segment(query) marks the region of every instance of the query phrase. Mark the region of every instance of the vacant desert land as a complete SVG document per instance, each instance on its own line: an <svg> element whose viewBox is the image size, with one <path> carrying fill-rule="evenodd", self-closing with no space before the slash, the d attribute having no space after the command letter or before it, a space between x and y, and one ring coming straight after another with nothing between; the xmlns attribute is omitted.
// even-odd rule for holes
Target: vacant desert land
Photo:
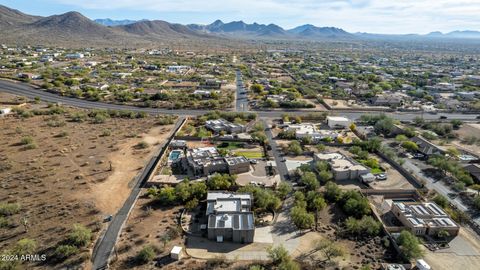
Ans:
<svg viewBox="0 0 480 270"><path fill-rule="evenodd" d="M158 120L151 116L136 119L116 118L108 118L102 123L95 123L88 117L79 123L73 120L74 115L89 113L81 110L62 108L60 113L40 115L32 115L21 117L14 114L0 118L0 177L1 181L0 198L1 203L15 204L21 207L18 212L3 217L8 223L0 229L0 250L10 249L19 239L28 238L35 240L38 252L47 254L47 264L51 263L48 256L65 237L76 223L84 225L94 232L90 246L80 250L81 255L73 256L65 262L65 266L71 264L73 260L86 261L89 257L90 249L95 241L96 233L106 226L101 222L106 215L115 214L129 194L133 180L171 131L172 125L164 126L157 125ZM40 104L28 104L21 109L31 112L34 107L37 111L48 112L52 109ZM45 265L39 268L49 268L53 265ZM24 226L25 220L28 225Z"/></svg>

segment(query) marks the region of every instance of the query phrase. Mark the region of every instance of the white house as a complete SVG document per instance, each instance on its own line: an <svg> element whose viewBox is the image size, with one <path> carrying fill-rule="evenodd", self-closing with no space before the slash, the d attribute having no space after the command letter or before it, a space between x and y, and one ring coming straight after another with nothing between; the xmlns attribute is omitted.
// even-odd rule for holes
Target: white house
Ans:
<svg viewBox="0 0 480 270"><path fill-rule="evenodd" d="M347 118L343 117L329 116L327 118L327 123L329 127L333 129L340 128L344 129L347 128L351 125L352 121Z"/></svg>

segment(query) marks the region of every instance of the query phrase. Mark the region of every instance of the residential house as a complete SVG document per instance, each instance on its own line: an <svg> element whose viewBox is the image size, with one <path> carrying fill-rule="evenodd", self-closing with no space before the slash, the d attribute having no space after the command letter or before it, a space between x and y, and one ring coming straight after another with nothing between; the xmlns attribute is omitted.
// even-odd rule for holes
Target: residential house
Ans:
<svg viewBox="0 0 480 270"><path fill-rule="evenodd" d="M333 129L337 129L339 128L344 129L349 128L350 124L351 126L352 121L345 117L328 116L327 119L327 123L329 127Z"/></svg>
<svg viewBox="0 0 480 270"><path fill-rule="evenodd" d="M246 126L244 125L232 123L224 119L216 119L214 120L207 120L205 124L205 127L210 130L217 134L223 131L223 132L230 133L241 133L246 131Z"/></svg>
<svg viewBox="0 0 480 270"><path fill-rule="evenodd" d="M206 215L208 218L207 230L208 234L208 239L218 242L230 241L238 243L253 243L255 231L254 216L251 210L253 202L253 197L251 194L243 193L215 192L208 192L207 197Z"/></svg>
<svg viewBox="0 0 480 270"><path fill-rule="evenodd" d="M295 137L298 139L302 139L310 137L314 142L317 142L323 140L327 138L335 139L339 136L336 132L329 130L321 130L316 128L315 124L309 123L303 123L299 124L291 124L287 126L284 130L287 131L295 131Z"/></svg>
<svg viewBox="0 0 480 270"><path fill-rule="evenodd" d="M314 155L314 161L326 161L329 165L333 175L334 181L353 180L361 180L361 175L366 175L370 173L370 169L360 164L354 160L347 157L340 153L337 152L333 153L319 153Z"/></svg>
<svg viewBox="0 0 480 270"><path fill-rule="evenodd" d="M214 173L221 173L238 174L248 172L250 169L250 164L249 160L242 156L238 157L223 157L220 155L215 147L202 147L204 148L187 149L186 154L186 159L188 165L196 176L207 176Z"/></svg>
<svg viewBox="0 0 480 270"><path fill-rule="evenodd" d="M372 105L376 106L395 107L399 107L403 105L404 103L404 99L402 96L398 95L378 95L371 99L370 101Z"/></svg>
<svg viewBox="0 0 480 270"><path fill-rule="evenodd" d="M430 202L425 203L421 202L393 202L392 204L391 211L396 218L415 235L425 235L436 236L441 231L447 231L450 236L457 236L460 228L437 204Z"/></svg>
<svg viewBox="0 0 480 270"><path fill-rule="evenodd" d="M443 149L436 145L428 141L424 138L420 136L416 136L410 139L411 141L416 143L418 147L418 152L419 152L426 156L437 155L435 154L442 155L446 152Z"/></svg>
<svg viewBox="0 0 480 270"><path fill-rule="evenodd" d="M469 164L465 166L464 165L464 170L468 172L471 175L475 182L480 183L480 164Z"/></svg>

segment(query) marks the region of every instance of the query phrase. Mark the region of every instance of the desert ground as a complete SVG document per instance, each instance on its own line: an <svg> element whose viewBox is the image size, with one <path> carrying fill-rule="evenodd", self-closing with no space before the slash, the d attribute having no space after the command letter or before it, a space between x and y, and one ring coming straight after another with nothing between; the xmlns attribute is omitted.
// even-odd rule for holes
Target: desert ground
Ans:
<svg viewBox="0 0 480 270"><path fill-rule="evenodd" d="M91 243L78 254L60 265L69 265L75 261L80 262L87 261L97 233L106 225L102 222L105 216L115 214L129 194L132 181L148 161L163 140L168 136L172 126L158 126L155 117L149 116L140 119L108 118L102 123L94 123L89 119L79 122L72 121L72 116L78 113L85 114L89 112L68 108L61 108L62 112L57 114L31 115L26 113L24 117L13 114L0 118L0 176L1 182L0 197L2 203L19 205L19 211L5 217L7 224L0 229L0 251L10 249L20 239L27 238L35 240L38 252L47 254L46 265L28 265L40 269L51 268L48 256L70 231L74 224L82 224L94 232ZM32 104L22 105L22 111L48 112L52 108L47 108L46 104ZM3 107L12 100L13 96L0 94L0 103ZM136 147L143 141L142 147Z"/></svg>

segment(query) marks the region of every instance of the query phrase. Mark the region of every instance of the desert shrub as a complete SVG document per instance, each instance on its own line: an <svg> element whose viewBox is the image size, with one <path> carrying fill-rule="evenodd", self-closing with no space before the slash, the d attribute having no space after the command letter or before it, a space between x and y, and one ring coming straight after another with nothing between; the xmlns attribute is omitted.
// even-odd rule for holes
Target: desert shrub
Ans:
<svg viewBox="0 0 480 270"><path fill-rule="evenodd" d="M92 234L91 230L79 224L74 224L72 232L69 234L68 238L68 242L78 247L81 247L85 246L89 244L91 240Z"/></svg>
<svg viewBox="0 0 480 270"><path fill-rule="evenodd" d="M71 115L71 121L76 122L83 122L87 119L87 115L85 113L81 112L76 112Z"/></svg>
<svg viewBox="0 0 480 270"><path fill-rule="evenodd" d="M79 251L77 247L72 245L58 245L54 252L54 256L59 259L63 260L69 257L78 253Z"/></svg>
<svg viewBox="0 0 480 270"><path fill-rule="evenodd" d="M149 147L149 144L147 142L143 141L141 142L140 142L137 144L135 146L136 149L145 149Z"/></svg>
<svg viewBox="0 0 480 270"><path fill-rule="evenodd" d="M111 130L109 129L104 129L102 132L101 136L104 137L111 136Z"/></svg>
<svg viewBox="0 0 480 270"><path fill-rule="evenodd" d="M0 216L8 216L16 214L21 210L21 205L18 203L0 203Z"/></svg>
<svg viewBox="0 0 480 270"><path fill-rule="evenodd" d="M144 247L137 253L136 258L136 259L139 263L143 263L143 264L147 263L151 261L155 258L155 254L156 252L154 247L150 245L148 245Z"/></svg>
<svg viewBox="0 0 480 270"><path fill-rule="evenodd" d="M34 141L33 137L29 136L26 136L22 138L20 142L23 145L28 145L34 143Z"/></svg>

